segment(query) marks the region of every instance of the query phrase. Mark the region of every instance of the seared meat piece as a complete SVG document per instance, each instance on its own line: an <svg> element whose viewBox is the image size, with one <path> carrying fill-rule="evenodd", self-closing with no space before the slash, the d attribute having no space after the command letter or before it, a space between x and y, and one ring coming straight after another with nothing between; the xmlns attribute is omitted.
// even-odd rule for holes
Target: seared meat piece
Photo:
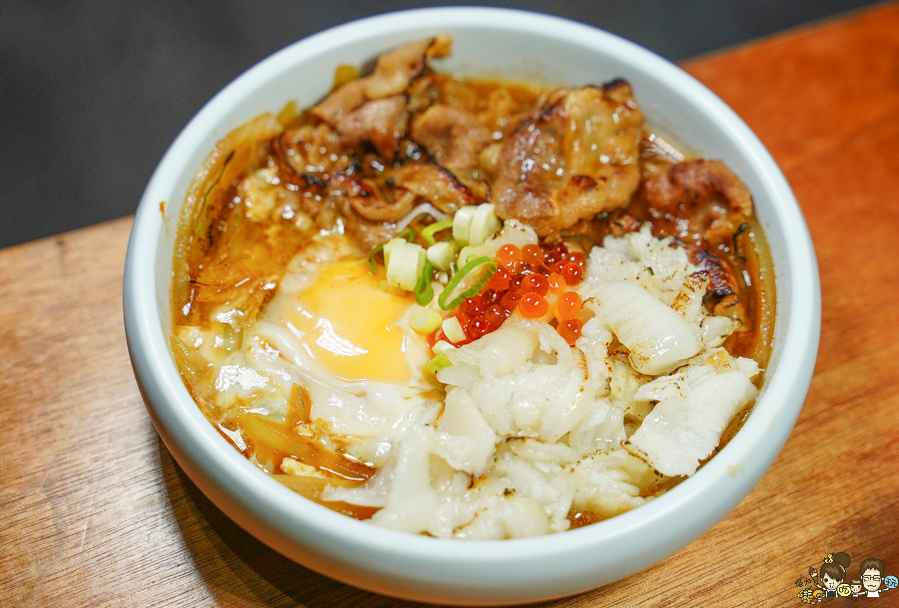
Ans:
<svg viewBox="0 0 899 608"><path fill-rule="evenodd" d="M367 78L366 95L369 99L374 99L398 94L404 91L409 85L412 79L420 75L428 68L427 61L432 58L439 58L448 56L451 50L452 40L449 35L443 34L437 37L411 43L384 54L379 57L374 73Z"/></svg>
<svg viewBox="0 0 899 608"><path fill-rule="evenodd" d="M353 239L363 251L369 250L373 247L386 242L397 234L397 224L393 221L370 220L353 211L357 208L353 203L353 199L341 196L333 196L328 200L339 212L343 222L345 233ZM356 206L361 202L356 199Z"/></svg>
<svg viewBox="0 0 899 608"><path fill-rule="evenodd" d="M367 86L366 78L358 78L347 83L336 89L317 105L310 109L312 115L333 126L355 109L366 101L365 91Z"/></svg>
<svg viewBox="0 0 899 608"><path fill-rule="evenodd" d="M665 170L645 179L634 197L633 209L642 209L644 217L650 220L659 233L674 235L682 241L690 252L693 263L701 265L710 272L710 283L705 301L715 315L728 316L740 323L739 333L749 328L746 306L751 304L749 292L739 279L734 264L739 254L737 236L745 227L752 214L752 202L749 190L722 162L698 159L674 164Z"/></svg>
<svg viewBox="0 0 899 608"><path fill-rule="evenodd" d="M354 146L365 141L370 141L382 156L392 162L395 156L399 141L405 133L408 118L406 108L406 99L402 94L366 102L348 114L338 122L335 128L340 135L341 143L347 146Z"/></svg>
<svg viewBox="0 0 899 608"><path fill-rule="evenodd" d="M635 201L644 206L655 222L667 232L675 235L684 241L699 244L702 240L715 246L729 240L752 215L752 202L749 190L722 162L698 159L673 165L665 171L646 179L635 197Z"/></svg>
<svg viewBox="0 0 899 608"><path fill-rule="evenodd" d="M739 292L739 287L735 278L733 266L726 258L696 246L687 246L692 263L705 269L709 274L709 284L707 290L709 294L722 298Z"/></svg>
<svg viewBox="0 0 899 608"><path fill-rule="evenodd" d="M377 222L397 222L406 216L421 199L427 200L443 212L452 214L458 208L478 202L465 185L458 181L452 173L437 164L427 161L413 161L395 169L369 176L361 175L353 170L336 174L330 182L329 193L332 198L345 200L350 208L365 219Z"/></svg>
<svg viewBox="0 0 899 608"><path fill-rule="evenodd" d="M340 135L326 124L312 125L307 124L284 132L278 137L276 150L285 164L309 183L325 181L328 176L344 169L353 162L353 153L342 145Z"/></svg>
<svg viewBox="0 0 899 608"><path fill-rule="evenodd" d="M541 237L555 238L561 230L573 225L580 219L627 204L639 184L640 176L638 158L643 117L628 83L618 80L599 88L587 87L571 90L559 89L538 110L522 122L500 150L494 189L497 214L502 218L515 218L531 225Z"/></svg>
<svg viewBox="0 0 899 608"><path fill-rule="evenodd" d="M460 207L481 202L475 199L471 191L448 170L432 162L418 161L408 163L397 169L392 173L391 177L397 187L403 188L429 201L438 209L448 214L455 212Z"/></svg>
<svg viewBox="0 0 899 608"><path fill-rule="evenodd" d="M412 210L416 197L413 193L407 191L397 192L394 200L389 202L371 190L372 184L363 183L356 196L349 198L349 203L357 213L367 219L378 222L395 222L404 217Z"/></svg>
<svg viewBox="0 0 899 608"><path fill-rule="evenodd" d="M342 173L335 176L332 180L329 194L340 199L345 199L350 207L359 215L368 220L376 222L394 222L401 219L411 211L416 199L415 194L404 189L397 189L385 187L379 187L375 180L364 178L359 178L356 174Z"/></svg>
<svg viewBox="0 0 899 608"><path fill-rule="evenodd" d="M452 170L464 170L476 168L478 164L478 156L483 148L492 142L491 132L480 122L475 114L462 108L445 104L434 104L413 120L411 131L412 139L423 145L437 162Z"/></svg>
<svg viewBox="0 0 899 608"><path fill-rule="evenodd" d="M408 121L406 97L404 93L412 80L428 71L427 60L431 57L440 57L448 55L451 45L451 39L445 35L412 43L380 56L372 74L349 82L334 91L311 110L311 114L334 127L340 135L343 145L354 146L364 141L370 141L380 154L390 161L394 160L398 142L405 133Z"/></svg>
<svg viewBox="0 0 899 608"><path fill-rule="evenodd" d="M378 59L373 73L369 75L349 82L332 92L321 102L311 109L311 113L318 118L334 126L366 101L399 95L404 92L412 80L427 69L427 59L434 57L444 57L449 54L451 47L451 39L446 34L437 37L411 43L382 55Z"/></svg>

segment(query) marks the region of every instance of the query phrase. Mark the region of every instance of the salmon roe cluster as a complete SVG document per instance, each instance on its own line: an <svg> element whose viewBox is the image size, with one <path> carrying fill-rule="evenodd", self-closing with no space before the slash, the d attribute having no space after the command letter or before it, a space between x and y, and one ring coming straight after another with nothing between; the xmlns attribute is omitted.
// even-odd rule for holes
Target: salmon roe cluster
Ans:
<svg viewBox="0 0 899 608"><path fill-rule="evenodd" d="M464 331L466 339L455 343L456 347L468 343L496 330L516 309L524 318L554 320L557 332L572 346L581 334L582 323L576 318L582 307L582 301L575 289L585 277L586 255L580 251L571 251L563 242L547 246L530 245L520 248L511 244L504 245L496 254L497 270L480 294L468 298L460 304L455 315ZM446 338L439 329L434 336L433 342Z"/></svg>

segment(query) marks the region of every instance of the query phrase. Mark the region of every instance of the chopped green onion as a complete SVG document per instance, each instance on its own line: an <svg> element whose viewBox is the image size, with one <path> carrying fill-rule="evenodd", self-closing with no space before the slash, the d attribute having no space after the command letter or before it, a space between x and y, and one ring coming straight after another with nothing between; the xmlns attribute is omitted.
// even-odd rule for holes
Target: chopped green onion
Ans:
<svg viewBox="0 0 899 608"><path fill-rule="evenodd" d="M469 236L472 220L477 209L477 206L472 205L465 206L457 210L453 218L453 239L461 244L468 244L469 240Z"/></svg>
<svg viewBox="0 0 899 608"><path fill-rule="evenodd" d="M436 377L437 372L442 369L451 365L451 363L447 357L441 353L432 358L429 362L423 369L423 375L430 384L439 390L443 390L443 386Z"/></svg>
<svg viewBox="0 0 899 608"><path fill-rule="evenodd" d="M389 286L398 286L407 291L414 291L426 262L426 255L423 247L417 244L407 242L401 238L393 238L385 247L385 256L387 260L387 281Z"/></svg>
<svg viewBox="0 0 899 608"><path fill-rule="evenodd" d="M396 247L398 243L404 242L403 239L393 238L383 245L383 256L385 268L389 267L389 263L392 251Z"/></svg>
<svg viewBox="0 0 899 608"><path fill-rule="evenodd" d="M453 261L455 253L455 246L450 242L441 241L434 244L427 249L427 254L428 260L434 268L443 271L448 271Z"/></svg>
<svg viewBox="0 0 899 608"><path fill-rule="evenodd" d="M407 228L400 232L396 234L394 238L404 238L408 242L414 241L415 233L411 227L407 227Z"/></svg>
<svg viewBox="0 0 899 608"><path fill-rule="evenodd" d="M420 306L425 306L430 303L433 298L433 288L431 284L433 273L433 269L429 261L426 260L423 264L423 267L413 291L417 302ZM419 256L426 255L423 250ZM431 333L429 331L424 333Z"/></svg>
<svg viewBox="0 0 899 608"><path fill-rule="evenodd" d="M441 326L442 320L441 316L435 311L429 308L421 307L416 310L412 315L410 319L410 326L417 332L424 335L428 335Z"/></svg>
<svg viewBox="0 0 899 608"><path fill-rule="evenodd" d="M446 355L446 353L452 351L456 349L451 343L445 340L438 340L432 348L432 352L436 354Z"/></svg>
<svg viewBox="0 0 899 608"><path fill-rule="evenodd" d="M476 246L467 246L462 248L456 261L457 265L461 267L465 265L469 261L481 257L487 257L494 258L496 255L496 250L489 245L480 245Z"/></svg>
<svg viewBox="0 0 899 608"><path fill-rule="evenodd" d="M489 281L497 269L497 263L492 259L485 256L474 259L468 262L454 275L438 298L438 303L443 310L451 310L468 298L479 293ZM470 278L473 272L483 266L486 267L477 279L472 282L465 288L460 287L464 279ZM452 294L459 289L463 289L460 293L447 302Z"/></svg>
<svg viewBox="0 0 899 608"><path fill-rule="evenodd" d="M436 244L436 240L434 235L453 226L453 219L448 219L433 223L421 230L421 235L430 247Z"/></svg>
<svg viewBox="0 0 899 608"><path fill-rule="evenodd" d="M376 254L383 251L385 247L385 244L379 244L371 249L369 253L367 263L371 274L375 274L377 271L377 263L375 259ZM386 264L386 258L385 260L385 266Z"/></svg>
<svg viewBox="0 0 899 608"><path fill-rule="evenodd" d="M477 206L472 218L469 229L468 239L469 245L480 245L484 243L500 228L501 224L496 215L494 205L488 203L484 203Z"/></svg>
<svg viewBox="0 0 899 608"><path fill-rule="evenodd" d="M472 205L464 207L456 211L453 220L453 239L459 243L476 246L484 243L501 227L501 223L496 215L494 205L489 203L483 203L476 206Z"/></svg>
<svg viewBox="0 0 899 608"><path fill-rule="evenodd" d="M448 340L453 344L464 341L466 339L466 335L457 317L453 316L454 317L449 317L442 322L442 329Z"/></svg>

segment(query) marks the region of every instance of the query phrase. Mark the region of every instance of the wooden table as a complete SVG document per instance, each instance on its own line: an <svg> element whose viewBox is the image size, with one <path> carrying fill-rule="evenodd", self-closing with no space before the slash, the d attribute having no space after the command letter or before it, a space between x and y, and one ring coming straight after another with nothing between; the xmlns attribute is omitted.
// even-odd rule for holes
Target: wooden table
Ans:
<svg viewBox="0 0 899 608"><path fill-rule="evenodd" d="M811 390L795 430L767 476L731 514L694 543L647 571L590 593L547 604L554 606L796 606L809 565L819 567L828 552L846 551L851 557L850 577L864 558L879 557L890 574L899 574L899 281L895 235L899 232L899 4L895 3L692 61L685 67L719 94L749 123L781 164L808 219L820 262L824 310L820 353ZM131 221L130 217L0 252L0 468L0 606L395 606L403 603L339 584L286 560L246 534L212 505L182 472L157 437L134 382L125 345L121 308L122 268ZM880 598L880 605L899 605L899 589Z"/></svg>

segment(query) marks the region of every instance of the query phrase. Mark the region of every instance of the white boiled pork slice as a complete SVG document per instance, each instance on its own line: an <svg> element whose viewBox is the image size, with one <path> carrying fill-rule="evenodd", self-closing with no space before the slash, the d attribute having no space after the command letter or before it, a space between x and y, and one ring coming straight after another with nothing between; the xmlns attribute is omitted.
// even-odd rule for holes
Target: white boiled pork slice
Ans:
<svg viewBox="0 0 899 608"><path fill-rule="evenodd" d="M670 372L700 351L702 346L694 327L672 308L662 303L638 284L628 281L611 281L590 286L586 292L588 296L596 299L603 319L621 343L629 349L629 362L638 372L649 375L657 375Z"/></svg>
<svg viewBox="0 0 899 608"><path fill-rule="evenodd" d="M700 461L710 456L720 441L722 433L737 412L756 397L758 391L747 374L737 368L718 371L712 366L693 366L671 377L660 378L642 387L637 393L642 397L649 393L663 397L625 445L628 450L642 458L656 470L667 476L692 475L697 469Z"/></svg>

